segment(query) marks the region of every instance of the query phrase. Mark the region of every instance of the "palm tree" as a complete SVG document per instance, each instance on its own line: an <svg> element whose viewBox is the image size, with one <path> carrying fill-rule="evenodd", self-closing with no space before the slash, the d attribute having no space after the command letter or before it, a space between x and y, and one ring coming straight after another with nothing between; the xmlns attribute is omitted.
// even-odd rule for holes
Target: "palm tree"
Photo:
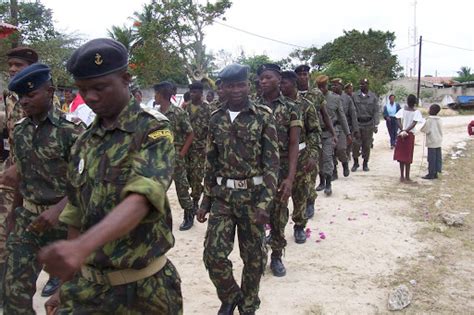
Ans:
<svg viewBox="0 0 474 315"><path fill-rule="evenodd" d="M460 75L455 79L460 82L474 81L474 74L472 73L471 72L471 68L466 66L462 66L458 72L457 70L457 74Z"/></svg>

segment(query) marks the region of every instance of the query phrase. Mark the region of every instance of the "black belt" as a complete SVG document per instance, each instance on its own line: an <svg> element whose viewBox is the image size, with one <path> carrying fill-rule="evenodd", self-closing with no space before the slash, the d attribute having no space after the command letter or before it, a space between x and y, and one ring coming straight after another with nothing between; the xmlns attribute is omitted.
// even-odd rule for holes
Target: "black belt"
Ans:
<svg viewBox="0 0 474 315"><path fill-rule="evenodd" d="M372 117L359 117L358 120L358 122L365 123L372 121Z"/></svg>

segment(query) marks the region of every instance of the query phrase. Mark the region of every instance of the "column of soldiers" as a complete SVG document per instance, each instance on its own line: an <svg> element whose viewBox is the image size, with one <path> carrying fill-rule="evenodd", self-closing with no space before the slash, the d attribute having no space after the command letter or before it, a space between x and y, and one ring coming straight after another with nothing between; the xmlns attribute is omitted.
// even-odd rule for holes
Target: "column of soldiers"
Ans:
<svg viewBox="0 0 474 315"><path fill-rule="evenodd" d="M289 219L288 201L291 196L293 203L294 241L299 244L306 242L305 224L314 216L316 178L319 173L324 193L331 196L337 158L342 164L344 176L348 176L352 136L361 143L365 171L368 162L372 132L376 132L377 114L367 80L361 80L361 91L351 96L349 83L342 94L342 79L332 79L333 92L328 90L328 76L316 78L317 88L309 87L309 66L302 65L291 71L283 71L276 64L263 64L258 69L258 95L250 96L249 67L236 64L225 67L219 74L217 94L219 98L209 104L203 101L203 85L199 82L190 83L190 103L183 109L172 105L170 99L175 93L174 85L166 81L155 84L155 108L143 108L130 98L127 50L122 44L110 39L97 39L86 43L74 52L67 64L81 95L97 116L89 128L69 121L53 104L54 88L49 67L38 63L27 64L10 80L9 89L17 94L15 106L21 106L24 115L12 129L14 166L1 173L0 181L12 183L10 206L2 200L2 206L15 209L10 214L4 284L4 314L34 314L32 303L36 280L42 268L62 281L60 292L51 304L58 314L129 314L182 314L182 299L179 274L165 254L174 244L170 206L166 193L174 179L179 202L184 211L180 230L191 229L196 214L198 222L208 222L204 243L203 261L222 304L217 314L232 314L237 307L241 314L254 314L259 307L259 284L267 264L267 244L271 251L270 269L275 277L284 277L287 271L283 259L286 245L285 228ZM229 255L233 249L236 230L244 267L240 285L235 280ZM265 235L265 224L271 227L269 235ZM355 166L360 153L353 152Z"/></svg>

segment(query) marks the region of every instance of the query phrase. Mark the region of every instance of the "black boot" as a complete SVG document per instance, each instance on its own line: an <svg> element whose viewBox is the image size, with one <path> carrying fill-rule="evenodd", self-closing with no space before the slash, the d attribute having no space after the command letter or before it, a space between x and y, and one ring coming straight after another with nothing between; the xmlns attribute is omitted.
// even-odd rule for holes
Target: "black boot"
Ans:
<svg viewBox="0 0 474 315"><path fill-rule="evenodd" d="M350 173L349 169L349 165L348 162L344 162L342 163L343 167L343 175L344 177L348 177Z"/></svg>
<svg viewBox="0 0 474 315"><path fill-rule="evenodd" d="M316 187L316 191L320 191L324 190L325 184L325 178L323 174L321 173L319 173L320 180L320 184Z"/></svg>
<svg viewBox="0 0 474 315"><path fill-rule="evenodd" d="M235 302L233 303L222 303L220 308L218 311L217 315L231 315L233 314L236 307L237 307L237 303Z"/></svg>
<svg viewBox="0 0 474 315"><path fill-rule="evenodd" d="M60 286L60 279L55 277L50 277L48 281L44 287L41 293L41 296L44 297L48 297L54 294L56 291Z"/></svg>
<svg viewBox="0 0 474 315"><path fill-rule="evenodd" d="M370 169L368 167L368 160L364 160L363 163L363 171L369 171Z"/></svg>
<svg viewBox="0 0 474 315"><path fill-rule="evenodd" d="M335 164L331 178L332 181L339 179L338 178L337 166Z"/></svg>
<svg viewBox="0 0 474 315"><path fill-rule="evenodd" d="M271 269L274 276L278 277L282 277L286 275L286 269L282 262L281 258L282 256L282 252L280 251L273 251L271 255L271 259L270 268Z"/></svg>
<svg viewBox="0 0 474 315"><path fill-rule="evenodd" d="M327 175L326 178L326 184L324 189L324 193L328 196L330 196L332 194L331 179L331 175Z"/></svg>
<svg viewBox="0 0 474 315"><path fill-rule="evenodd" d="M194 219L194 210L192 209L185 209L184 214L184 218L182 223L179 228L180 231L185 231L191 229L192 225L193 227Z"/></svg>
<svg viewBox="0 0 474 315"><path fill-rule="evenodd" d="M309 220L310 219L314 217L315 208L314 207L314 201L308 201L306 211L306 216Z"/></svg>
<svg viewBox="0 0 474 315"><path fill-rule="evenodd" d="M352 168L351 169L352 172L356 172L359 167L359 163L357 158L354 158L354 163Z"/></svg>
<svg viewBox="0 0 474 315"><path fill-rule="evenodd" d="M294 228L294 234L295 242L298 244L302 244L306 242L306 234L304 230L304 227L302 226L295 225Z"/></svg>

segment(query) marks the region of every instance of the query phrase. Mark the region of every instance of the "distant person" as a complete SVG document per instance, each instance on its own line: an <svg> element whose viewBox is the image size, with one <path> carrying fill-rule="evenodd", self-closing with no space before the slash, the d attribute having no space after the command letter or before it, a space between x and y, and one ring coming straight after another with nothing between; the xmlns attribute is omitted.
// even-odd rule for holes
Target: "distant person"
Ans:
<svg viewBox="0 0 474 315"><path fill-rule="evenodd" d="M426 146L428 149L428 174L422 177L424 179L434 179L439 178L437 174L441 172L442 168L442 149L441 151L443 133L442 132L442 125L440 117L436 115L440 112L441 108L438 104L432 104L429 109L429 116L424 124L420 130L426 134Z"/></svg>
<svg viewBox="0 0 474 315"><path fill-rule="evenodd" d="M142 91L140 89L136 89L132 91L132 95L134 99L135 102L143 108L146 105L144 104L143 103L143 98Z"/></svg>
<svg viewBox="0 0 474 315"><path fill-rule="evenodd" d="M209 90L206 95L206 100L209 104L213 102L215 97L215 92L213 90Z"/></svg>
<svg viewBox="0 0 474 315"><path fill-rule="evenodd" d="M413 159L414 143L415 142L414 129L417 123L423 121L423 119L420 111L414 108L417 102L416 96L410 94L407 99L407 107L398 111L396 115L398 126L401 131L398 136L396 142L394 154L394 159L400 163L400 181L403 182L411 183L410 174L410 167Z"/></svg>
<svg viewBox="0 0 474 315"><path fill-rule="evenodd" d="M61 106L61 111L65 113L68 113L70 108L70 106L76 96L75 92L74 94L72 90L73 89L67 88L64 91L64 102Z"/></svg>
<svg viewBox="0 0 474 315"><path fill-rule="evenodd" d="M186 109L186 108L191 102L191 96L189 91L183 94L183 103L181 105L182 108L185 109Z"/></svg>
<svg viewBox="0 0 474 315"><path fill-rule="evenodd" d="M472 136L473 134L474 136L474 120L472 121L468 124L468 134Z"/></svg>
<svg viewBox="0 0 474 315"><path fill-rule="evenodd" d="M386 122L387 129L390 137L390 146L392 150L395 146L395 143L397 135L398 127L397 119L395 116L396 114L401 108L399 104L395 102L395 95L391 94L389 97L389 101L388 103L384 105L383 112L383 116Z"/></svg>

